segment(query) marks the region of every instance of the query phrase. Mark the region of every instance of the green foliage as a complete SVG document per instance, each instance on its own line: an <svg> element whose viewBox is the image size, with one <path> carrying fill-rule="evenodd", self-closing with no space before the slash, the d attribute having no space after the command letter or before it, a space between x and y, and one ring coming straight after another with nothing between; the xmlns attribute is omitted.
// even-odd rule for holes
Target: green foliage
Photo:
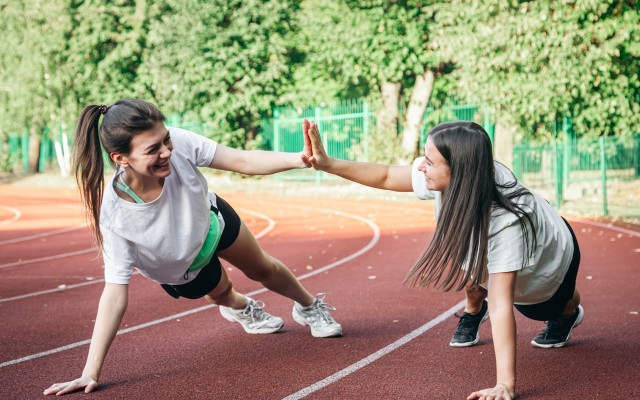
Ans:
<svg viewBox="0 0 640 400"><path fill-rule="evenodd" d="M298 1L236 0L223 2L168 0L163 3L168 10L151 22L148 44L140 71L139 85L142 91L148 92L164 111L181 113L192 119L210 121L215 130L226 133L225 141L239 147L243 147L245 133L255 130L259 125L261 116L268 115L292 77L292 70L296 60L292 60L293 49L285 37L296 28L295 14Z"/></svg>
<svg viewBox="0 0 640 400"><path fill-rule="evenodd" d="M605 134L632 135L640 130L640 12L635 1L598 0L528 1L477 1L457 0L439 7L437 15L438 23L443 27L434 41L445 55L455 62L460 92L476 102L487 104L499 115L516 123L525 131L540 136L551 136L548 126L563 116L572 117L575 131L584 136L596 136Z"/></svg>

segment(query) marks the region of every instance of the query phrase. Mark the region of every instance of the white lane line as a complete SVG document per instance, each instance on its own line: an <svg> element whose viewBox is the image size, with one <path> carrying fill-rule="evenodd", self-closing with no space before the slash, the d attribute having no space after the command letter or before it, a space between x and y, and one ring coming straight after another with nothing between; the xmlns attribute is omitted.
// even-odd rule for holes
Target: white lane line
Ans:
<svg viewBox="0 0 640 400"><path fill-rule="evenodd" d="M116 335L120 335L132 332L148 327L179 318L215 307L217 305L207 305L163 318L127 328L118 331ZM0 368L28 361L82 346L91 343L89 339L56 348L17 359L7 361L0 363ZM379 227L371 221L352 214L344 213L334 210L330 210L318 209L324 212L328 211L335 214L341 215L361 221L365 222L372 230L375 233L369 243L363 248L370 249L379 241L380 235ZM302 280L315 274L340 265L354 258L353 254L362 254L362 249L350 255L327 266L321 268L313 273L305 274L297 279ZM261 293L266 292L267 288L263 288L247 293L250 296Z"/></svg>
<svg viewBox="0 0 640 400"><path fill-rule="evenodd" d="M299 391L284 398L283 400L294 400L301 399L313 393L346 377L362 368L367 366L384 356L396 350L439 324L450 317L456 311L465 305L465 299L437 317L401 338L372 354L326 378L315 383Z"/></svg>
<svg viewBox="0 0 640 400"><path fill-rule="evenodd" d="M21 216L21 212L17 209L11 207L5 206L0 205L0 209L4 209L14 214L14 216L8 219L1 221L0 222L0 226L8 224L17 221Z"/></svg>
<svg viewBox="0 0 640 400"><path fill-rule="evenodd" d="M104 279L96 279L92 281L69 285L63 288L57 288L40 291L12 297L2 299L0 297L0 303L18 300L22 299L51 293L63 291L76 288L104 282ZM268 226L254 236L259 239L271 231L275 227L276 223L274 220L264 214L249 210L243 209L237 209L242 212L248 214L264 219L268 222Z"/></svg>
<svg viewBox="0 0 640 400"><path fill-rule="evenodd" d="M68 257L72 257L78 255L84 254L97 250L93 247L73 252L62 253L60 254L49 256L31 259L23 260L18 260L18 261L5 264L0 264L0 269L3 269L11 267L24 265L43 261L47 261L62 258Z"/></svg>
<svg viewBox="0 0 640 400"><path fill-rule="evenodd" d="M574 220L579 223L584 223L584 224L596 226L631 235L631 236L640 237L640 232L635 231L610 224L601 223L593 221L578 219Z"/></svg>
<svg viewBox="0 0 640 400"><path fill-rule="evenodd" d="M0 299L0 303L18 300L31 297L57 292L62 292L68 290L104 282L103 278L93 280L76 284L67 285L61 288L57 288L45 290L7 298Z"/></svg>
<svg viewBox="0 0 640 400"><path fill-rule="evenodd" d="M87 225L81 224L70 227L63 228L56 230L27 236L11 239L0 241L0 246L27 241L44 237L52 236L72 231L84 228Z"/></svg>

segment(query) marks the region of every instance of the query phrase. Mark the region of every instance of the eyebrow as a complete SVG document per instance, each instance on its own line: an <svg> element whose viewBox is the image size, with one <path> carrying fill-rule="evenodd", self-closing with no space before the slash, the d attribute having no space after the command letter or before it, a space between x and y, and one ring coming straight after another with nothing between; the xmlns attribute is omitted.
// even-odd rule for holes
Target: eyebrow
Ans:
<svg viewBox="0 0 640 400"><path fill-rule="evenodd" d="M148 152L152 150L160 144L157 143L155 143L149 146L145 149L145 152ZM166 134L162 142L166 141L170 136L170 132L167 130Z"/></svg>

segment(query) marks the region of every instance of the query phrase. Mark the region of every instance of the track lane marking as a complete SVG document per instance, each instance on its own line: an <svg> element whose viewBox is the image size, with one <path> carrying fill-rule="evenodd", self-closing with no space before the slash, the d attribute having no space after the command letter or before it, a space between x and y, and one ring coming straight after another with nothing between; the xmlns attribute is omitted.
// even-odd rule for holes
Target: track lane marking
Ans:
<svg viewBox="0 0 640 400"><path fill-rule="evenodd" d="M4 220L0 221L0 226L8 224L16 221L21 217L22 213L17 209L11 207L0 205L0 209L3 209L13 213L15 215L14 216Z"/></svg>
<svg viewBox="0 0 640 400"><path fill-rule="evenodd" d="M329 212L333 214L341 215L361 221L368 225L373 230L373 236L369 243L359 250L350 255L310 273L297 277L298 280L303 280L317 274L336 267L347 262L371 249L380 240L380 230L377 224L369 220L359 216L335 210L322 209L313 207L303 206L305 207L319 210L323 212ZM162 318L119 330L116 335L121 335L173 320L179 318L217 307L217 305L210 304ZM0 363L0 368L25 362L61 352L73 349L90 343L90 339L84 340L41 352L16 359L7 361ZM251 296L269 291L268 289L264 287L245 294Z"/></svg>
<svg viewBox="0 0 640 400"><path fill-rule="evenodd" d="M35 292L25 294L7 298L0 298L0 303L18 300L31 297L69 290L90 285L104 282L104 277L99 279L96 279L89 282L85 282L69 285L63 288L56 288ZM264 214L246 209L237 209L244 213L258 217L268 221L268 226L254 236L257 240L270 232L276 226L276 222L271 218ZM0 264L0 269L4 267ZM138 272L134 272L135 275Z"/></svg>
<svg viewBox="0 0 640 400"><path fill-rule="evenodd" d="M334 374L282 399L285 400L296 400L301 399L344 378L376 361L382 357L394 351L451 317L451 315L465 305L465 299L434 319L428 322L401 338L353 364L350 365Z"/></svg>
<svg viewBox="0 0 640 400"><path fill-rule="evenodd" d="M81 224L70 227L62 228L57 230L21 237L0 241L0 246L22 242L40 238L45 237L52 236L72 231L84 228L87 224Z"/></svg>

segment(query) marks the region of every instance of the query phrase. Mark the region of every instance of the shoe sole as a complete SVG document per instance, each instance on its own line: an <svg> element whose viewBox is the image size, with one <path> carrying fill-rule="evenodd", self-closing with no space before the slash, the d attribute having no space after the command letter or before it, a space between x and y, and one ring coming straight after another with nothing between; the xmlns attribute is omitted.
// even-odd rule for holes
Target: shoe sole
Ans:
<svg viewBox="0 0 640 400"><path fill-rule="evenodd" d="M581 305L579 305L580 311L578 317L571 328L568 334L567 338L564 342L552 344L541 344L534 341L536 340L532 340L531 343L533 345L540 348L557 348L562 347L571 339L572 335L572 330L581 324L583 320L584 316L584 310Z"/></svg>
<svg viewBox="0 0 640 400"><path fill-rule="evenodd" d="M255 329L249 328L240 322L236 320L233 316L227 314L224 308L220 307L220 312L223 317L227 320L231 322L240 324L245 331L250 334L269 334L277 332L284 326L284 320L279 326L266 329L265 328Z"/></svg>
<svg viewBox="0 0 640 400"><path fill-rule="evenodd" d="M318 334L312 329L311 328L311 333L313 337L323 338L332 337L338 337L342 336L342 329L340 328L339 330L335 330L320 334ZM294 321L303 326L307 326L311 327L311 325L302 317L298 315L295 312L291 314L294 320Z"/></svg>
<svg viewBox="0 0 640 400"><path fill-rule="evenodd" d="M449 343L450 347L469 347L475 345L479 342L480 337L479 333L480 331L480 327L488 318L489 320L489 313L487 309L487 312L481 321L479 325L477 334L475 339L471 342L458 343L452 342Z"/></svg>

